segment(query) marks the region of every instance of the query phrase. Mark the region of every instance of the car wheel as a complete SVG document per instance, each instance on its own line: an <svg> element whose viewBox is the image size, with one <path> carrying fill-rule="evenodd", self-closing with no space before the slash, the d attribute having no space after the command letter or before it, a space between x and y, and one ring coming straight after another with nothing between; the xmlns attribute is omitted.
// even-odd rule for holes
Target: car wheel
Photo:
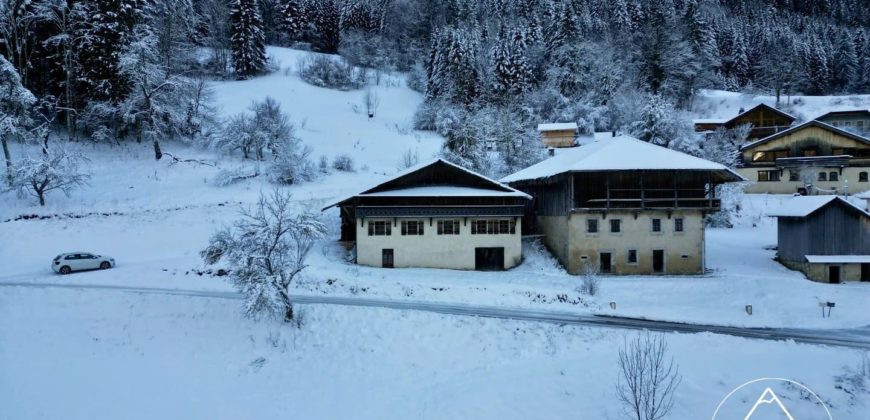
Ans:
<svg viewBox="0 0 870 420"><path fill-rule="evenodd" d="M111 267L110 263L106 261L105 261L100 264L100 269L107 269Z"/></svg>
<svg viewBox="0 0 870 420"><path fill-rule="evenodd" d="M60 269L60 273L66 275L64 274L68 274L71 272L71 268L68 266L62 266Z"/></svg>

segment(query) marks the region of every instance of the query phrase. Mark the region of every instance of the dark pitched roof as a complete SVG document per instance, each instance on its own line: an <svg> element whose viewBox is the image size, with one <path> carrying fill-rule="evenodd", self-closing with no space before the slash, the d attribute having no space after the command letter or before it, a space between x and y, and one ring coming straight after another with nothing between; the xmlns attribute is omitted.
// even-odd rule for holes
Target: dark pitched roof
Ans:
<svg viewBox="0 0 870 420"><path fill-rule="evenodd" d="M726 121L721 124L728 125L745 115L751 113L760 108L769 110L783 117L791 120L792 122L797 119L793 116L780 110L770 106L763 103L760 103L754 107L749 109Z"/></svg>
<svg viewBox="0 0 870 420"><path fill-rule="evenodd" d="M838 128L826 123L817 120L814 120L795 126L789 128L753 142L747 144L740 148L740 152L762 144L763 144L809 127L816 127L836 133L859 142L870 145L870 139L861 136Z"/></svg>
<svg viewBox="0 0 870 420"><path fill-rule="evenodd" d="M863 115L870 116L870 110L862 109L857 110L834 111L823 114L815 119L820 120L830 117L838 116L843 115L852 115L850 114L859 115Z"/></svg>
<svg viewBox="0 0 870 420"><path fill-rule="evenodd" d="M457 194L461 196L491 196L496 195L532 199L529 195L502 183L443 159L437 158L404 170L387 180L358 193L332 203L322 209L323 210L339 205L356 197L372 195L390 196L393 192L398 196L406 195L439 197ZM411 191L415 187L436 187L423 191L418 190ZM467 187L459 189L449 189L452 187Z"/></svg>

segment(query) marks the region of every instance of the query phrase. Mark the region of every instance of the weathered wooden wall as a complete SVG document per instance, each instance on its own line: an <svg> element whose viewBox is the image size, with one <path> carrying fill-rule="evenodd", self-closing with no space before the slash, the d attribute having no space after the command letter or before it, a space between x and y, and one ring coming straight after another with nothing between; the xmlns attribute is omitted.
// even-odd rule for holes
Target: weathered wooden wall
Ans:
<svg viewBox="0 0 870 420"><path fill-rule="evenodd" d="M855 211L846 208L844 204L833 204L805 218L792 218L780 217L778 223L778 250L779 258L786 261L803 262L806 255L870 255L870 217L862 216Z"/></svg>

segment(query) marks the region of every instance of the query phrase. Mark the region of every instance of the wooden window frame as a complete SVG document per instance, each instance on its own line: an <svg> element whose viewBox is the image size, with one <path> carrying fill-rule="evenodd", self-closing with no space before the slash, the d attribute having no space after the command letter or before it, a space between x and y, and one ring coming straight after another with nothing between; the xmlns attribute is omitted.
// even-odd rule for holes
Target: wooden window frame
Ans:
<svg viewBox="0 0 870 420"><path fill-rule="evenodd" d="M461 232L461 224L459 220L449 219L451 220L439 220L437 223L437 235L459 235Z"/></svg>
<svg viewBox="0 0 870 420"><path fill-rule="evenodd" d="M368 236L391 236L391 229L392 223L388 220L368 220ZM378 231L378 226L383 226L383 230L380 234Z"/></svg>
<svg viewBox="0 0 870 420"><path fill-rule="evenodd" d="M674 221L674 232L679 233L683 233L685 230L685 225L684 218L680 217L681 218L675 218Z"/></svg>
<svg viewBox="0 0 870 420"><path fill-rule="evenodd" d="M610 225L610 233L618 234L622 234L621 223L621 219L610 219L609 223Z"/></svg>

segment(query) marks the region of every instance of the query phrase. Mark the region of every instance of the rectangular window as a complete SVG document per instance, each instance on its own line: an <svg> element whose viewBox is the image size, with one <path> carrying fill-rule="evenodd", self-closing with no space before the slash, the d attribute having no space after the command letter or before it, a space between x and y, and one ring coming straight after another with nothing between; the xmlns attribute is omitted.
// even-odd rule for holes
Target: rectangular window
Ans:
<svg viewBox="0 0 870 420"><path fill-rule="evenodd" d="M752 157L752 161L755 162L763 162L772 160L772 155L766 152L755 152Z"/></svg>
<svg viewBox="0 0 870 420"><path fill-rule="evenodd" d="M863 120L861 120L856 122L856 127L859 131L863 131L865 125Z"/></svg>
<svg viewBox="0 0 870 420"><path fill-rule="evenodd" d="M765 171L758 171L758 182L774 182L780 180L779 175L779 170L767 170Z"/></svg>
<svg viewBox="0 0 870 420"><path fill-rule="evenodd" d="M410 221L401 221L401 235L413 236L424 235L424 222L420 221Z"/></svg>
<svg viewBox="0 0 870 420"><path fill-rule="evenodd" d="M629 249L631 250L628 250L627 259L627 263L630 264L637 264L638 260L637 255L637 250L633 249Z"/></svg>
<svg viewBox="0 0 870 420"><path fill-rule="evenodd" d="M674 228L675 232L683 232L684 230L684 219L682 218L676 218Z"/></svg>
<svg viewBox="0 0 870 420"><path fill-rule="evenodd" d="M504 219L500 220L473 220L471 225L472 229L471 234L477 235L478 234L516 234L516 222L513 220Z"/></svg>
<svg viewBox="0 0 870 420"><path fill-rule="evenodd" d="M800 174L799 170L795 169L789 169L789 181L799 181Z"/></svg>
<svg viewBox="0 0 870 420"><path fill-rule="evenodd" d="M661 219L652 219L652 232L661 232Z"/></svg>
<svg viewBox="0 0 870 420"><path fill-rule="evenodd" d="M807 149L803 150L803 156L806 157L812 157L817 156L818 152L816 149Z"/></svg>
<svg viewBox="0 0 870 420"><path fill-rule="evenodd" d="M621 231L621 220L619 219L611 219L610 222L610 232L613 233L620 233Z"/></svg>
<svg viewBox="0 0 870 420"><path fill-rule="evenodd" d="M590 233L598 233L598 220L596 219L587 219L587 232Z"/></svg>
<svg viewBox="0 0 870 420"><path fill-rule="evenodd" d="M859 182L868 182L868 172L860 172L859 175Z"/></svg>
<svg viewBox="0 0 870 420"><path fill-rule="evenodd" d="M789 156L789 152L786 150L775 151L775 158L777 159L784 158L788 158Z"/></svg>
<svg viewBox="0 0 870 420"><path fill-rule="evenodd" d="M819 172L818 177L818 181L827 181L827 173L823 172Z"/></svg>
<svg viewBox="0 0 870 420"><path fill-rule="evenodd" d="M843 148L833 148L832 151L831 155L834 156L840 156L846 154Z"/></svg>
<svg viewBox="0 0 870 420"><path fill-rule="evenodd" d="M439 220L437 223L437 235L460 235L460 224L459 220Z"/></svg>
<svg viewBox="0 0 870 420"><path fill-rule="evenodd" d="M839 176L838 172L833 172L833 171L829 173L828 181L838 181Z"/></svg>
<svg viewBox="0 0 870 420"><path fill-rule="evenodd" d="M372 220L368 222L368 236L391 236L391 225L390 221L378 220Z"/></svg>

